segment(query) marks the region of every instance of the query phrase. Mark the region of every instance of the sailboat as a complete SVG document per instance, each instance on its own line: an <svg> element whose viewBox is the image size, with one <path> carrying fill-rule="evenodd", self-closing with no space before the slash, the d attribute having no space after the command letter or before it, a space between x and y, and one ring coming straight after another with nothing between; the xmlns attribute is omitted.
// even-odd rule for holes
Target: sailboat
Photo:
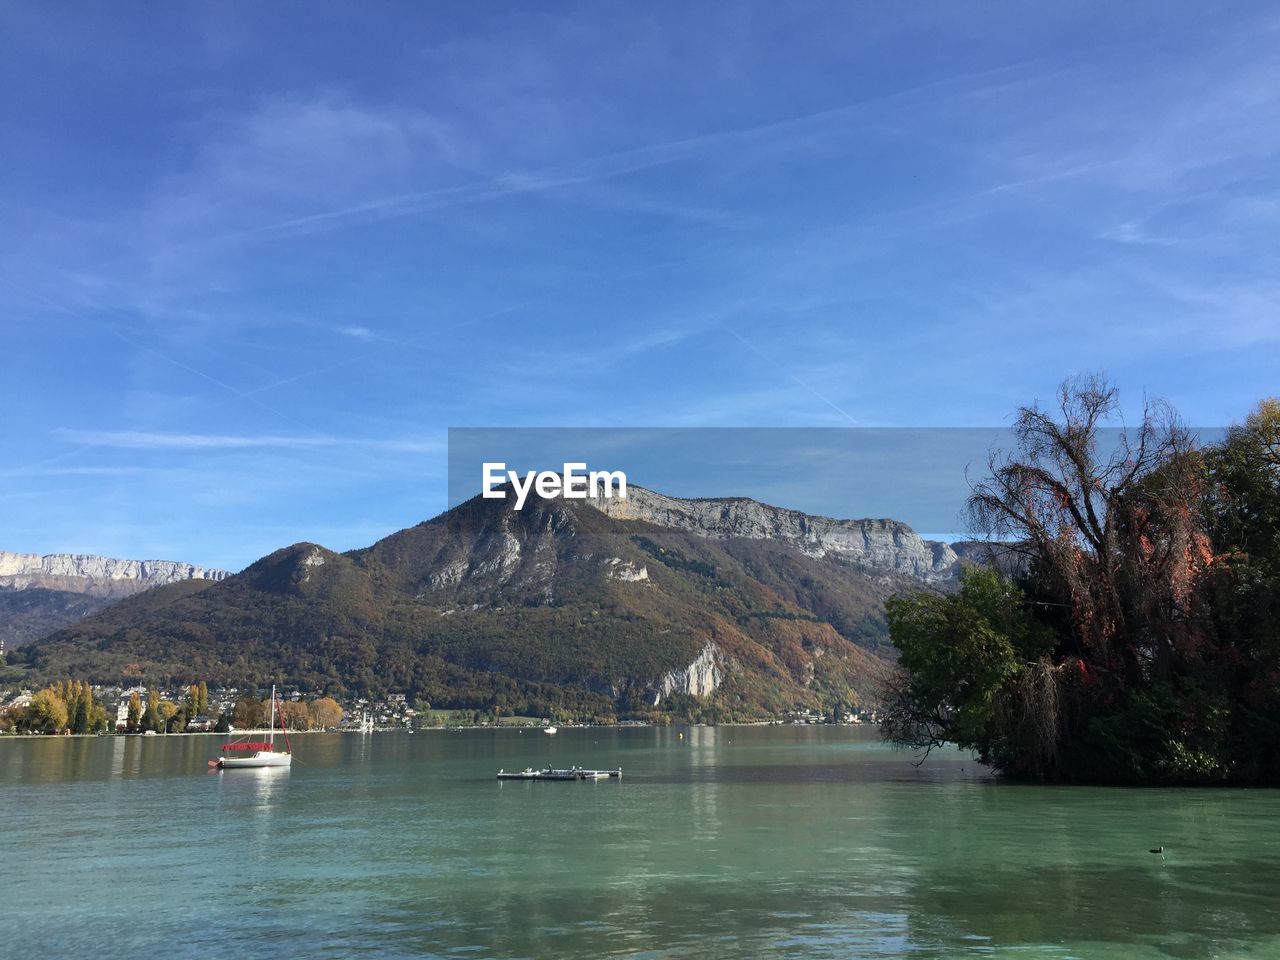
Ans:
<svg viewBox="0 0 1280 960"><path fill-rule="evenodd" d="M223 754L217 761L209 761L209 765L222 769L262 768L267 767L290 767L292 762L291 746L281 711L281 728L285 741L285 751L276 751L274 737L278 703L275 686L273 684L271 698L271 712L269 740L265 742L244 742L224 744L222 748ZM227 756L226 753L249 754L244 756Z"/></svg>

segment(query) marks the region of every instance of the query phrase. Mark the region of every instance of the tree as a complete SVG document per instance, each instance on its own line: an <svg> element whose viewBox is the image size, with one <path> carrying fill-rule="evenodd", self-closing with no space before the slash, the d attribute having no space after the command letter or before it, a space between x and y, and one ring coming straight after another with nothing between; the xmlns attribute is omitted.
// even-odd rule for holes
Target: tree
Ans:
<svg viewBox="0 0 1280 960"><path fill-rule="evenodd" d="M166 699L158 701L156 713L159 721L159 732L168 733L175 729L182 730L185 726L185 719L183 719L180 727L176 721L181 712L177 704L172 701Z"/></svg>
<svg viewBox="0 0 1280 960"><path fill-rule="evenodd" d="M1197 578L1214 561L1202 520L1203 461L1193 447L1191 435L1166 404L1147 404L1137 431L1119 430L1111 453L1100 457L1101 429L1120 416L1117 391L1098 377L1085 377L1065 382L1060 389L1056 416L1035 406L1020 409L1014 428L1018 449L1012 454L993 454L990 478L975 485L968 508L977 528L991 539L1010 543L1027 557L1044 602L1061 604L1070 614L1063 633L1077 655L1095 660L1109 671L1122 671L1129 682L1138 683L1152 675L1168 677L1181 659L1193 659L1204 634L1197 627Z"/></svg>
<svg viewBox="0 0 1280 960"><path fill-rule="evenodd" d="M76 684L72 692L72 699L68 702L70 717L70 724L71 732L75 734L84 734L90 732L90 723L93 705L92 694L89 684Z"/></svg>
<svg viewBox="0 0 1280 960"><path fill-rule="evenodd" d="M163 722L160 712L160 699L158 690L153 688L148 691L147 705L143 715L141 727L145 731L163 732Z"/></svg>
<svg viewBox="0 0 1280 960"><path fill-rule="evenodd" d="M47 688L35 694L26 709L25 724L28 729L44 733L58 733L65 729L68 723L68 711L66 703L53 688Z"/></svg>
<svg viewBox="0 0 1280 960"><path fill-rule="evenodd" d="M1260 402L1244 423L1229 429L1224 442L1207 453L1210 496L1207 502L1213 539L1218 548L1237 551L1254 564L1280 562L1280 399L1272 398Z"/></svg>
<svg viewBox="0 0 1280 960"><path fill-rule="evenodd" d="M311 717L307 705L299 702L291 701L283 701L279 706L279 711L281 715L281 720L288 729L299 730L306 730L311 728Z"/></svg>
<svg viewBox="0 0 1280 960"><path fill-rule="evenodd" d="M203 681L197 684L193 684L189 686L185 705L187 717L206 716L208 712L208 693L207 684Z"/></svg>
<svg viewBox="0 0 1280 960"><path fill-rule="evenodd" d="M1217 609L1227 571L1211 540L1209 461L1169 407L1148 403L1135 430L1118 429L1110 445L1103 427L1120 416L1116 390L1096 376L1064 382L1053 413L1032 405L1018 411L1014 451L992 453L989 477L975 484L968 506L975 526L999 546L1018 584L969 575L958 595L946 598L919 596L889 604L891 635L907 673L894 690L886 733L900 743L926 747L950 740L974 749L1007 774L1132 782L1212 781L1232 776L1244 752L1232 709L1238 653L1224 637Z"/></svg>
<svg viewBox="0 0 1280 960"><path fill-rule="evenodd" d="M1011 682L1025 667L1038 672L1054 642L1052 631L1032 618L1025 596L1016 585L991 570L970 570L963 574L961 591L949 596L925 593L889 600L886 610L893 644L901 652L900 665L906 672L891 684L892 694L886 706L885 734L898 743L927 750L951 741L979 753L985 762L1000 762L997 756L1010 738L1045 761L1051 758L1056 737L1025 722L1035 712L1027 709L1022 686Z"/></svg>
<svg viewBox="0 0 1280 960"><path fill-rule="evenodd" d="M1223 641L1222 659L1231 664L1229 676L1232 697L1240 706L1232 725L1233 751L1241 770L1249 770L1256 779L1280 782L1280 664L1280 399L1263 400L1243 423L1230 428L1223 442L1206 452L1210 492L1206 509L1216 548L1226 553L1231 577L1222 579L1214 607L1215 623Z"/></svg>
<svg viewBox="0 0 1280 960"><path fill-rule="evenodd" d="M339 726L342 720L343 712L341 706L331 698L325 697L313 701L309 706L313 727L322 730Z"/></svg>
<svg viewBox="0 0 1280 960"><path fill-rule="evenodd" d="M237 700L233 707L231 721L237 729L253 729L262 726L265 721L263 706L263 701L251 696L246 696Z"/></svg>
<svg viewBox="0 0 1280 960"><path fill-rule="evenodd" d="M136 732L141 728L142 712L142 706L137 690L131 690L127 713L127 730L130 732Z"/></svg>

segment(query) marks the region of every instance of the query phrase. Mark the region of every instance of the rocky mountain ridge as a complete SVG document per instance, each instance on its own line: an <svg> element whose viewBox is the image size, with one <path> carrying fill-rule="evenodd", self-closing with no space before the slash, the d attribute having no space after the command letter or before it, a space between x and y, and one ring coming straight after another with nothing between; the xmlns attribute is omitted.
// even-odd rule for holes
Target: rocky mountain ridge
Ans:
<svg viewBox="0 0 1280 960"><path fill-rule="evenodd" d="M87 554L55 554L43 555L0 550L0 588L23 589L33 586L49 586L48 580L55 578L61 582L73 579L91 581L95 586L112 584L128 589L123 582L136 583L138 589L189 579L221 580L228 576L228 572L176 561L119 559Z"/></svg>
<svg viewBox="0 0 1280 960"><path fill-rule="evenodd" d="M38 554L0 551L0 640L11 649L61 628L118 600L155 587L193 579L219 581L229 576L228 572L176 561L119 559L87 554Z"/></svg>
<svg viewBox="0 0 1280 960"><path fill-rule="evenodd" d="M625 498L599 496L586 501L607 515L617 520L638 520L715 539L739 538L787 543L810 557L832 559L907 575L929 584L954 578L959 558L947 543L924 540L906 524L888 519L835 519L769 505L749 498L681 499L631 485Z"/></svg>

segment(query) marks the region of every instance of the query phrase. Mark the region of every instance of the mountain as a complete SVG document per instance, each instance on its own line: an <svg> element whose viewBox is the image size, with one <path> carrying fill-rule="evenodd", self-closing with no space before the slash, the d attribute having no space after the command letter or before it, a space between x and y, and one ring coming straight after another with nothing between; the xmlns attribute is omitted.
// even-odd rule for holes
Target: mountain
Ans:
<svg viewBox="0 0 1280 960"><path fill-rule="evenodd" d="M0 638L8 650L50 633L105 607L114 601L158 586L191 579L222 580L228 573L173 561L112 559L98 556L61 554L41 555L0 551Z"/></svg>
<svg viewBox="0 0 1280 960"><path fill-rule="evenodd" d="M198 679L249 686L278 681L341 694L402 691L442 707L492 707L544 716L556 709L583 716L643 715L657 711L747 717L874 698L885 663L884 599L923 583L944 584L959 569L954 554L893 521L844 521L813 517L744 499L681 500L631 486L627 500L573 501L532 499L518 512L504 501L475 498L431 520L344 555L307 542L281 549L221 582L187 580L131 597L30 647L30 663L43 676L73 675L108 682L136 677L180 682Z"/></svg>
<svg viewBox="0 0 1280 960"><path fill-rule="evenodd" d="M1005 576L1016 578L1024 575L1028 572L1030 560L1030 550L1025 544L987 540L955 541L950 545L962 565L987 567L995 569Z"/></svg>
<svg viewBox="0 0 1280 960"><path fill-rule="evenodd" d="M599 497L589 502L613 518L625 520L640 520L717 539L771 540L787 544L814 558L830 557L848 563L905 574L930 584L950 579L955 575L958 556L946 543L923 540L904 523L882 519L843 520L811 515L767 505L746 497L713 499L680 499L633 486L626 499Z"/></svg>

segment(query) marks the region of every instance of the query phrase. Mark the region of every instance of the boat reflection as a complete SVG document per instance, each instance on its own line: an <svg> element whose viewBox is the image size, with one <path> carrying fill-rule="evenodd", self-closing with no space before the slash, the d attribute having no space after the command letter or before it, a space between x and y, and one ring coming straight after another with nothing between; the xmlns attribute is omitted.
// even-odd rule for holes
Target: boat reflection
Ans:
<svg viewBox="0 0 1280 960"><path fill-rule="evenodd" d="M219 794L230 802L243 801L257 810L267 810L279 804L283 799L291 771L291 767L260 767L241 769L216 771L219 781Z"/></svg>

